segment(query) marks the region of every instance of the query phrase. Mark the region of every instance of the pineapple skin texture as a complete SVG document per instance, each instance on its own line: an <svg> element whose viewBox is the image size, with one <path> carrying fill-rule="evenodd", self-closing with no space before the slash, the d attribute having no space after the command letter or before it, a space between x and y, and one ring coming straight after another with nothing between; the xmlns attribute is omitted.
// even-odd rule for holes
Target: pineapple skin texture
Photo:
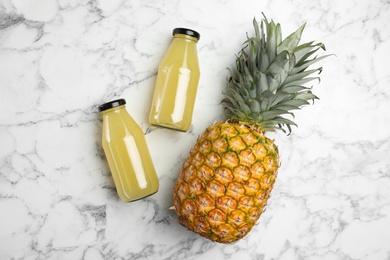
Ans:
<svg viewBox="0 0 390 260"><path fill-rule="evenodd" d="M179 223L196 233L213 241L224 243L233 243L246 236L256 223L263 211L272 190L280 164L277 146L268 138L264 134L259 128L239 123L225 122L219 122L208 127L198 139L179 175L174 188L173 201L173 208L177 213Z"/></svg>

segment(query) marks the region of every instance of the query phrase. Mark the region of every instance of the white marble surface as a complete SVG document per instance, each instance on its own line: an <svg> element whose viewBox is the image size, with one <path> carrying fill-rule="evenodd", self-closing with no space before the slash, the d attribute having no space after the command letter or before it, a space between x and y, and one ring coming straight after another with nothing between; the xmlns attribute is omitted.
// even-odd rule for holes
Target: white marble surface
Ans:
<svg viewBox="0 0 390 260"><path fill-rule="evenodd" d="M321 260L346 259L389 260L390 254L390 73L388 66L390 58L390 2L386 0L341 1L235 0L162 1L84 0L1 0L0 8L0 259L240 259ZM277 181L266 211L247 238L233 245L215 244L188 231L174 221L174 215L170 210L173 184L184 160L197 137L208 124L221 119L223 110L219 103L227 74L226 67L234 64L234 55L239 49L247 31L251 33L253 16L261 20L261 12L282 24L285 36L306 21L303 41L314 40L324 42L329 52L337 55L320 63L324 68L320 85L315 85L315 93L321 98L314 105L296 113L297 127L289 137L281 133L271 135L279 146L282 162ZM118 199L101 147L100 136L101 123L97 110L98 104L119 97L127 98L128 110L144 130L160 181L160 192L144 200L125 204ZM202 72L191 132L185 133L150 128L147 120L157 67L171 40L171 29L179 26L191 27L201 33L198 49Z"/></svg>

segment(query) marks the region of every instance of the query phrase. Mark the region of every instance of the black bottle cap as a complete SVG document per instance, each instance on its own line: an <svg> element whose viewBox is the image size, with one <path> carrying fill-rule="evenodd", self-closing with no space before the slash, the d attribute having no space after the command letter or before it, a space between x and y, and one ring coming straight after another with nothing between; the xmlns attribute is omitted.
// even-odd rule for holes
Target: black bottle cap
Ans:
<svg viewBox="0 0 390 260"><path fill-rule="evenodd" d="M200 37L200 34L197 32L193 30L185 28L175 28L172 33L173 35L178 34L183 34L197 38L199 41Z"/></svg>
<svg viewBox="0 0 390 260"><path fill-rule="evenodd" d="M118 100L114 100L103 104L98 107L98 108L100 112L113 108L123 105L127 104L126 103L125 99L116 99Z"/></svg>

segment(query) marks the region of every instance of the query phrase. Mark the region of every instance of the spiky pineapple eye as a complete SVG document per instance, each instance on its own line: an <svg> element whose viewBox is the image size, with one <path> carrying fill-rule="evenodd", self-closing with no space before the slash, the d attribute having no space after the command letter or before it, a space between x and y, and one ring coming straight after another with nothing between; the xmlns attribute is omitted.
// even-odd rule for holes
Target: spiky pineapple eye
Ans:
<svg viewBox="0 0 390 260"><path fill-rule="evenodd" d="M225 167L221 167L217 169L215 175L216 175L216 179L221 181L223 182L227 182L233 180L234 176L231 170Z"/></svg>
<svg viewBox="0 0 390 260"><path fill-rule="evenodd" d="M229 212L237 207L237 203L232 197L228 196L221 196L223 197L219 197L217 201L217 205L223 210L226 212Z"/></svg>
<svg viewBox="0 0 390 260"><path fill-rule="evenodd" d="M192 216L196 213L197 208L195 203L192 200L186 199L182 206L182 211L183 215Z"/></svg>
<svg viewBox="0 0 390 260"><path fill-rule="evenodd" d="M209 194L204 193L199 195L198 195L196 199L198 206L198 211L200 215L205 215L210 211L216 207L214 207L215 201Z"/></svg>
<svg viewBox="0 0 390 260"><path fill-rule="evenodd" d="M249 224L244 224L246 225L242 225L238 228L237 229L237 237L242 238L244 236L250 231L251 227Z"/></svg>
<svg viewBox="0 0 390 260"><path fill-rule="evenodd" d="M254 204L254 202L252 198L247 196L244 196L240 198L239 203L240 207L247 209L253 208L252 207Z"/></svg>
<svg viewBox="0 0 390 260"><path fill-rule="evenodd" d="M265 174L266 175L262 176L261 181L261 186L263 189L267 189L271 187L272 187L273 184L275 180L275 177L273 175Z"/></svg>
<svg viewBox="0 0 390 260"><path fill-rule="evenodd" d="M196 166L197 166L201 165L204 161L204 157L202 153L198 152L193 156L192 164Z"/></svg>
<svg viewBox="0 0 390 260"><path fill-rule="evenodd" d="M247 164L247 165L251 165L254 160L255 162L255 156L252 152L251 149L245 149L240 152L240 158L241 162Z"/></svg>
<svg viewBox="0 0 390 260"><path fill-rule="evenodd" d="M180 199L182 199L186 198L188 194L190 189L188 184L187 184L183 182L180 185L178 190L177 193Z"/></svg>
<svg viewBox="0 0 390 260"><path fill-rule="evenodd" d="M199 179L200 178L204 180L209 180L213 178L214 174L213 169L206 165L203 165L199 167L197 172L198 172Z"/></svg>
<svg viewBox="0 0 390 260"><path fill-rule="evenodd" d="M199 196L198 195L198 199L197 197L199 204L203 207L212 207L214 204L214 200L207 194L203 194Z"/></svg>
<svg viewBox="0 0 390 260"><path fill-rule="evenodd" d="M256 155L257 158L260 159L264 158L267 154L268 151L267 150L264 145L260 142L259 142L253 146L253 150Z"/></svg>
<svg viewBox="0 0 390 260"><path fill-rule="evenodd" d="M218 137L220 136L220 130L219 128L216 128L212 129L212 130L208 132L208 138L212 140L213 140Z"/></svg>
<svg viewBox="0 0 390 260"><path fill-rule="evenodd" d="M213 180L208 183L207 188L208 193L214 195L216 197L218 197L224 194L225 192L225 186L217 181Z"/></svg>
<svg viewBox="0 0 390 260"><path fill-rule="evenodd" d="M244 183L245 188L246 190L246 194L252 196L256 194L256 193L260 188L260 184L258 180L253 178L250 179Z"/></svg>
<svg viewBox="0 0 390 260"><path fill-rule="evenodd" d="M234 137L229 139L229 145L230 149L234 150L235 151L239 151L245 148L246 146L245 142L238 136L236 136Z"/></svg>
<svg viewBox="0 0 390 260"><path fill-rule="evenodd" d="M265 170L261 162L259 161L253 164L251 168L252 172L252 177L257 178L255 179L259 179L265 171Z"/></svg>
<svg viewBox="0 0 390 260"><path fill-rule="evenodd" d="M273 169L275 165L274 163L274 159L271 157L269 156L265 158L264 157L263 164L265 166L266 170L272 170L272 167Z"/></svg>
<svg viewBox="0 0 390 260"><path fill-rule="evenodd" d="M228 224L223 224L219 226L217 230L217 235L218 235L223 238L230 234L234 232L234 228Z"/></svg>
<svg viewBox="0 0 390 260"><path fill-rule="evenodd" d="M228 137L232 137L237 135L238 133L238 132L234 126L232 125L225 125L221 127L221 136Z"/></svg>
<svg viewBox="0 0 390 260"><path fill-rule="evenodd" d="M250 132L246 133L245 133L241 135L242 138L246 144L247 145L251 146L252 145L258 140L256 136Z"/></svg>
<svg viewBox="0 0 390 260"><path fill-rule="evenodd" d="M228 147L228 143L227 143L226 139L222 138L217 138L219 139L214 140L213 145L213 149L218 152L226 151Z"/></svg>
<svg viewBox="0 0 390 260"><path fill-rule="evenodd" d="M264 190L260 189L255 196L254 199L257 205L261 203L268 195L269 194L265 191L267 190Z"/></svg>
<svg viewBox="0 0 390 260"><path fill-rule="evenodd" d="M228 194L231 194L232 197L239 197L245 193L245 190L242 184L237 182L232 182L228 184Z"/></svg>
<svg viewBox="0 0 390 260"><path fill-rule="evenodd" d="M205 154L206 153L210 151L212 146L211 145L210 141L206 140L200 145L200 151Z"/></svg>
<svg viewBox="0 0 390 260"><path fill-rule="evenodd" d="M236 211L233 211L230 215L229 221L236 224L237 225L239 225L245 222L246 215L243 211L239 210L234 210Z"/></svg>
<svg viewBox="0 0 390 260"><path fill-rule="evenodd" d="M244 165L240 165L236 167L235 167L233 171L234 171L235 175L234 175L237 180L241 181L245 181L249 179L251 175L250 171L248 167Z"/></svg>
<svg viewBox="0 0 390 260"><path fill-rule="evenodd" d="M184 178L188 180L189 179L190 179L194 176L195 176L197 171L195 166L191 165L187 167L183 170L183 172Z"/></svg>
<svg viewBox="0 0 390 260"><path fill-rule="evenodd" d="M195 230L198 232L207 232L210 228L210 227L207 221L203 218L202 218L199 217L195 219L194 224Z"/></svg>
<svg viewBox="0 0 390 260"><path fill-rule="evenodd" d="M252 219L256 219L257 220L261 213L261 210L255 207L256 208L253 208L251 209L249 214Z"/></svg>
<svg viewBox="0 0 390 260"><path fill-rule="evenodd" d="M206 163L211 166L214 167L216 167L220 165L221 163L221 157L216 153L209 153L208 155L207 153L206 159Z"/></svg>
<svg viewBox="0 0 390 260"><path fill-rule="evenodd" d="M204 192L205 188L204 182L198 178L196 178L191 181L190 188L191 193L196 195L200 194Z"/></svg>
<svg viewBox="0 0 390 260"><path fill-rule="evenodd" d="M223 163L229 167L233 167L237 165L239 161L239 159L236 153L232 152L227 152L222 155L223 161Z"/></svg>
<svg viewBox="0 0 390 260"><path fill-rule="evenodd" d="M208 215L209 220L214 224L217 224L222 222L226 222L226 214L225 214L219 209L215 209L211 211L210 211Z"/></svg>

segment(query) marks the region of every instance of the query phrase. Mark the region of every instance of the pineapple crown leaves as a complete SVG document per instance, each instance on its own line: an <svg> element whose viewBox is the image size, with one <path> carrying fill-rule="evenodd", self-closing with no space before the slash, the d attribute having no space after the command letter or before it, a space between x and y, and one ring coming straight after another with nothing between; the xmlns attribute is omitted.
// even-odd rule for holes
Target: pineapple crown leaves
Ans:
<svg viewBox="0 0 390 260"><path fill-rule="evenodd" d="M311 57L320 49L326 50L324 44L311 42L299 45L302 33L305 27L305 23L282 41L281 25L267 20L265 14L260 24L254 19L253 21L255 36L251 37L247 36L244 46L236 56L236 69L228 69L230 75L227 80L227 87L222 101L231 119L258 125L264 131L272 131L279 130L291 132L291 126L297 126L294 122L283 115L289 115L294 118L293 110L300 109L303 105L308 105L310 100L319 99L312 93L311 88L304 85L315 80L321 81L318 76L310 76L316 73L319 75L322 71L321 67L309 70L309 66L331 55Z"/></svg>

